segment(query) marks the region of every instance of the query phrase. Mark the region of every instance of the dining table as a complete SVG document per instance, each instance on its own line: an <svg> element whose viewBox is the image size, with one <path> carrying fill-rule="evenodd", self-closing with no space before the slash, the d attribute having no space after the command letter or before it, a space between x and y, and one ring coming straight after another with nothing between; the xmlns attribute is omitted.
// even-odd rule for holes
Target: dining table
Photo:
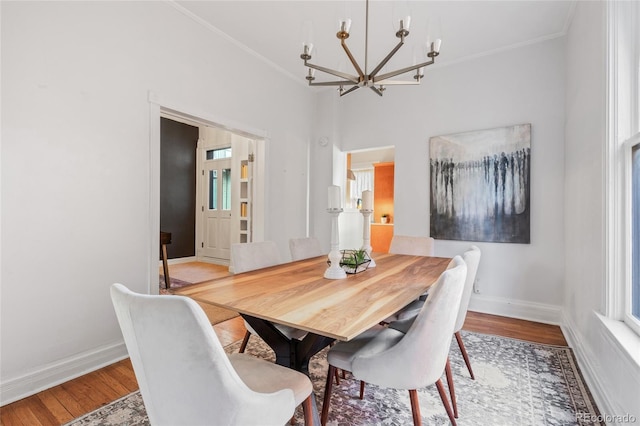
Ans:
<svg viewBox="0 0 640 426"><path fill-rule="evenodd" d="M435 282L448 265L450 258L374 253L376 265L356 274L347 274L346 279L328 279L323 277L328 264L326 256L315 257L215 279L181 289L178 294L188 296L199 302L210 304L238 312L276 353L276 363L308 374L308 364L311 357L335 340L347 341L383 321L420 296ZM285 325L306 331L306 336L299 340L286 338L273 324Z"/></svg>

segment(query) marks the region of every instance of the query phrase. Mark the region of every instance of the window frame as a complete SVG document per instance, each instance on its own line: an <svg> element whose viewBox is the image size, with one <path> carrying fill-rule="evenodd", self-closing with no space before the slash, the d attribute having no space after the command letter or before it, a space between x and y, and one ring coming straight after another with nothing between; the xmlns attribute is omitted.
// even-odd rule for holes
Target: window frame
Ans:
<svg viewBox="0 0 640 426"><path fill-rule="evenodd" d="M633 263L633 240L631 236L633 231L632 174L632 151L635 146L640 147L640 131L628 139L622 144L622 148L624 161L624 209L624 223L622 232L622 236L626 235L630 238L623 238L625 246L624 248L625 264L628 265L625 269L624 274L624 292L623 321L638 334L640 335L640 318L635 317L632 312L632 305L633 279L632 275ZM640 211L635 214L640 215ZM639 287L636 291L640 291Z"/></svg>
<svg viewBox="0 0 640 426"><path fill-rule="evenodd" d="M636 40L640 31L640 10L627 10L625 5L618 2L607 2L606 16L607 28L607 140L605 151L605 171L607 179L605 187L605 227L606 275L607 281L604 311L609 318L621 321L640 336L640 320L632 315L632 241L630 237L632 230L632 148L640 143L640 47ZM619 49L627 48L626 56L621 57ZM624 22L627 17L631 21ZM633 7L640 7L631 3Z"/></svg>

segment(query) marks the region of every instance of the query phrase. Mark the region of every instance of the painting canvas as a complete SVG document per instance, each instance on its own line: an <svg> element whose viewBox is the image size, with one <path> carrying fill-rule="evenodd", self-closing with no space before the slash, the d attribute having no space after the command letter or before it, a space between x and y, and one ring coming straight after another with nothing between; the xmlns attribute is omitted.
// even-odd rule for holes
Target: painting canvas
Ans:
<svg viewBox="0 0 640 426"><path fill-rule="evenodd" d="M523 124L513 126L434 137L430 138L430 200L431 204L430 221L431 236L436 239L512 243L530 243L530 146L531 124Z"/></svg>

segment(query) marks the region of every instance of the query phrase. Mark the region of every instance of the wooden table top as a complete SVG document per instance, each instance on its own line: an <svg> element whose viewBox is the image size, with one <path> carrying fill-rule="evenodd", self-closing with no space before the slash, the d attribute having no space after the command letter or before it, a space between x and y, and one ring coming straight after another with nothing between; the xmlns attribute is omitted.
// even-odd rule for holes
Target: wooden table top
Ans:
<svg viewBox="0 0 640 426"><path fill-rule="evenodd" d="M187 287L176 292L201 302L219 306L252 316L301 329L324 336L346 341L351 339L393 314L419 296L432 285L446 268L450 260L446 258L383 254L373 255L377 266L355 275L347 275L347 279L333 280L322 277L328 265L324 256L284 264L221 278Z"/></svg>

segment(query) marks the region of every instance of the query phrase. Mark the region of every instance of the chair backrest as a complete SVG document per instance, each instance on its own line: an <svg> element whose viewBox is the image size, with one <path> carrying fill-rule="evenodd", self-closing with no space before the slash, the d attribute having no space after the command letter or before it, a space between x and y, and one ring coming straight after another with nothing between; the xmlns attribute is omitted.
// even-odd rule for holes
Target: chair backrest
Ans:
<svg viewBox="0 0 640 426"><path fill-rule="evenodd" d="M461 255L467 266L467 274L457 320L454 329L454 333L460 331L462 328L466 317L476 275L478 268L481 255L480 249L475 245Z"/></svg>
<svg viewBox="0 0 640 426"><path fill-rule="evenodd" d="M294 238L289 240L289 245L292 258L293 261L319 256L325 254L322 249L320 243L317 238L313 237L309 237L305 238Z"/></svg>
<svg viewBox="0 0 640 426"><path fill-rule="evenodd" d="M422 309L407 332L398 343L384 351L356 358L353 362L353 373L356 378L381 386L398 389L416 389L433 384L440 378L444 370L451 343L453 331L458 312L463 291L467 267L460 256L456 256L452 261L450 268L443 272L436 283L432 286Z"/></svg>
<svg viewBox="0 0 640 426"><path fill-rule="evenodd" d="M158 296L135 294L119 283L111 286L111 297L131 360L150 423L154 425L243 424L283 423L290 417L295 408L293 392L288 388L272 394L260 394L248 388L233 368L205 314L196 302L186 297L167 295ZM288 412L278 414L275 421L269 405L287 407Z"/></svg>
<svg viewBox="0 0 640 426"><path fill-rule="evenodd" d="M273 266L281 263L280 257L276 243L268 240L263 242L239 243L235 243L231 245L231 262L234 273L240 273Z"/></svg>
<svg viewBox="0 0 640 426"><path fill-rule="evenodd" d="M417 237L411 236L393 235L388 253L397 254L427 256L434 256L434 246L435 240L430 237Z"/></svg>

